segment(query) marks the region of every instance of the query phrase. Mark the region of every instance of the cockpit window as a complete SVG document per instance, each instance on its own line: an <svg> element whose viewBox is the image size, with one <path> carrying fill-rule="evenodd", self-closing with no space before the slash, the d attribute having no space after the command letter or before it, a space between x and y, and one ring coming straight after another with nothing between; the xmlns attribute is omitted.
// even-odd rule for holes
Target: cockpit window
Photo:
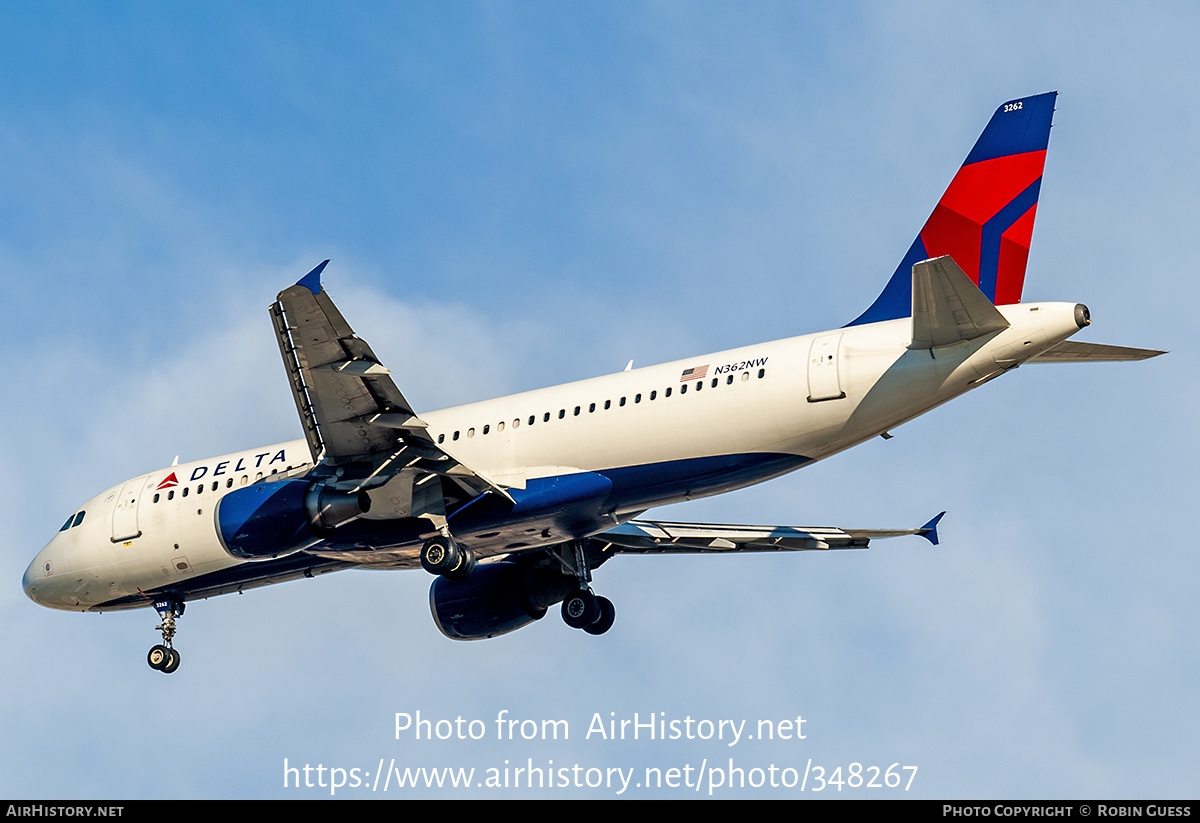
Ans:
<svg viewBox="0 0 1200 823"><path fill-rule="evenodd" d="M84 520L85 511L80 511L68 517L66 521L60 529L60 531L64 531L75 526L78 526Z"/></svg>

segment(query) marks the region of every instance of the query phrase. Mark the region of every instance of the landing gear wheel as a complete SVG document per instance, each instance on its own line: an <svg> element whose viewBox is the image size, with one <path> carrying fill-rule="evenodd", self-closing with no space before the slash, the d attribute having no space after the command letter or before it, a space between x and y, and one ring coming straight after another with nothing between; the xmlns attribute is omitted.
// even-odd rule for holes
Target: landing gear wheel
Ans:
<svg viewBox="0 0 1200 823"><path fill-rule="evenodd" d="M453 544L443 537L436 537L429 540L424 544L420 556L421 565L429 573L439 575L453 564L451 559Z"/></svg>
<svg viewBox="0 0 1200 823"><path fill-rule="evenodd" d="M562 617L565 623L572 628L580 629L590 626L601 616L601 607L595 595L585 590L579 590L569 596L563 601L561 609Z"/></svg>
<svg viewBox="0 0 1200 823"><path fill-rule="evenodd" d="M172 640L177 631L176 618L182 616L184 609L184 602L164 597L154 601L154 606L161 619L160 625L156 627L162 634L162 643L152 647L147 656L148 665L153 669L169 674L177 670L180 663L180 655L173 647Z"/></svg>
<svg viewBox="0 0 1200 823"><path fill-rule="evenodd" d="M612 626L615 620L615 607L611 601L602 596L596 598L600 608L600 616L592 624L582 627L584 631L592 635L601 635L608 631Z"/></svg>
<svg viewBox="0 0 1200 823"><path fill-rule="evenodd" d="M429 539L422 548L420 559L422 567L429 573L446 577L455 581L467 578L475 567L475 558L473 552L460 546L449 536L439 536Z"/></svg>
<svg viewBox="0 0 1200 823"><path fill-rule="evenodd" d="M170 662L172 650L163 645L155 645L150 650L147 656L148 665L153 669L161 671Z"/></svg>
<svg viewBox="0 0 1200 823"><path fill-rule="evenodd" d="M476 560L473 551L468 548L457 546L456 547L460 554L460 562L457 567L445 573L444 576L452 580L465 580L470 576L474 569L476 564Z"/></svg>

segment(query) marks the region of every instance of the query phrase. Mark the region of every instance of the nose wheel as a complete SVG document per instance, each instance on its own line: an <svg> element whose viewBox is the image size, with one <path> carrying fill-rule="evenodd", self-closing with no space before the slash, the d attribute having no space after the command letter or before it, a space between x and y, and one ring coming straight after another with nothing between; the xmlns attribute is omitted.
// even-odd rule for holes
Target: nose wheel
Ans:
<svg viewBox="0 0 1200 823"><path fill-rule="evenodd" d="M180 655L178 651L163 645L154 645L148 654L147 659L150 668L170 674L179 668L180 661Z"/></svg>
<svg viewBox="0 0 1200 823"><path fill-rule="evenodd" d="M153 669L169 674L177 670L181 661L180 653L173 648L172 641L177 629L175 621L184 612L184 603L168 600L155 601L155 607L161 617L161 624L155 628L161 632L163 643L153 646L148 653L147 658L148 665Z"/></svg>

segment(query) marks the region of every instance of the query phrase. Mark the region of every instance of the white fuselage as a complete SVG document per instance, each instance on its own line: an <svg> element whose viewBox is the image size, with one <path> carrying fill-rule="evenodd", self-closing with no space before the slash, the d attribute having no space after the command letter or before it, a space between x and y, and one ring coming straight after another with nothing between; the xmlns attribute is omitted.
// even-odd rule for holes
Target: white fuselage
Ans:
<svg viewBox="0 0 1200 823"><path fill-rule="evenodd" d="M913 321L905 319L869 324L760 344L422 414L438 447L498 485L522 490L530 480L593 472L617 477L604 521L591 530L600 532L648 507L746 486L823 458L878 435L1047 350L1079 330L1073 302L999 306L1011 326L998 333L938 349L909 350ZM237 590L238 569L258 563L234 557L224 548L213 519L216 502L231 490L307 471L312 459L304 439L164 468L113 487L87 502L36 556L23 577L26 593L42 605L71 610L96 610L151 605L150 594L167 588L186 598L190 581L222 574L230 581L221 591Z"/></svg>

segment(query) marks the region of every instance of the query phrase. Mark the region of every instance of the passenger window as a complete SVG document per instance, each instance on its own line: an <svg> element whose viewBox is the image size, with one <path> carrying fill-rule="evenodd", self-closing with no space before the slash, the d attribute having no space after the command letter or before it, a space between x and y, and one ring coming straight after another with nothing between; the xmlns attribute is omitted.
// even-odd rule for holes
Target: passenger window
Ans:
<svg viewBox="0 0 1200 823"><path fill-rule="evenodd" d="M228 488L232 488L233 486L234 481L232 477L231 477L227 479L226 483L226 487Z"/></svg>
<svg viewBox="0 0 1200 823"><path fill-rule="evenodd" d="M765 369L759 369L758 374L758 378L763 378L765 374Z"/></svg>
<svg viewBox="0 0 1200 823"><path fill-rule="evenodd" d="M581 411L581 407L579 406L575 406L574 409L574 416L579 416L579 415Z"/></svg>
<svg viewBox="0 0 1200 823"><path fill-rule="evenodd" d="M445 437L445 433L440 433L437 440L438 444L440 444L444 443Z"/></svg>
<svg viewBox="0 0 1200 823"><path fill-rule="evenodd" d="M183 487L182 490L182 497L187 497L189 493L189 487Z"/></svg>
<svg viewBox="0 0 1200 823"><path fill-rule="evenodd" d="M156 493L153 498L153 503L158 503L160 499L160 494ZM65 530L66 526L64 526ZM68 523L70 522L69 520Z"/></svg>
<svg viewBox="0 0 1200 823"><path fill-rule="evenodd" d="M611 400L606 400L604 405L604 409L607 410L611 408Z"/></svg>
<svg viewBox="0 0 1200 823"><path fill-rule="evenodd" d="M474 435L475 431L476 430L472 427L467 430L467 437L471 439Z"/></svg>
<svg viewBox="0 0 1200 823"><path fill-rule="evenodd" d="M743 372L741 378L743 382L747 381L749 378L749 372Z"/></svg>
<svg viewBox="0 0 1200 823"><path fill-rule="evenodd" d="M648 398L652 401L656 399L657 394L656 390L655 390L650 393L650 398Z"/></svg>
<svg viewBox="0 0 1200 823"><path fill-rule="evenodd" d="M558 415L559 419L563 419L565 416L565 409L560 409L559 413Z"/></svg>
<svg viewBox="0 0 1200 823"><path fill-rule="evenodd" d="M734 378L732 374L728 375L726 382L728 386L729 385L733 383L734 379Z"/></svg>
<svg viewBox="0 0 1200 823"><path fill-rule="evenodd" d="M530 415L530 416L528 420L528 425L533 425L535 422L536 418L534 415ZM548 419L548 414L547 417Z"/></svg>
<svg viewBox="0 0 1200 823"><path fill-rule="evenodd" d="M497 427L497 431L500 432L504 430L505 425L506 424L502 421L498 423Z"/></svg>
<svg viewBox="0 0 1200 823"><path fill-rule="evenodd" d="M623 407L626 403L626 397L621 397L619 401L619 406Z"/></svg>
<svg viewBox="0 0 1200 823"><path fill-rule="evenodd" d="M635 395L635 404L639 404L641 401L641 397L642 397L640 393L639 393Z"/></svg>
<svg viewBox="0 0 1200 823"><path fill-rule="evenodd" d="M681 394L685 394L687 390L688 386L685 382L680 388L680 392ZM668 389L668 394L670 390L671 389Z"/></svg>
<svg viewBox="0 0 1200 823"><path fill-rule="evenodd" d="M545 412L543 418L543 422L548 422L550 418L550 412Z"/></svg>
<svg viewBox="0 0 1200 823"><path fill-rule="evenodd" d="M241 485L244 486L248 484L249 478L246 474L241 477Z"/></svg>
<svg viewBox="0 0 1200 823"><path fill-rule="evenodd" d="M212 486L212 491L216 491L218 489L219 485L219 481L213 481Z"/></svg>
<svg viewBox="0 0 1200 823"><path fill-rule="evenodd" d="M199 484L197 488L197 494L199 494L203 493L204 489L204 484Z"/></svg>
<svg viewBox="0 0 1200 823"><path fill-rule="evenodd" d="M589 413L593 413L596 409L596 404L592 402L589 406Z"/></svg>
<svg viewBox="0 0 1200 823"><path fill-rule="evenodd" d="M672 392L672 388L668 387L665 391L664 393L664 397L670 397Z"/></svg>
<svg viewBox="0 0 1200 823"><path fill-rule="evenodd" d="M710 386L714 388L717 387L719 383L719 379L717 378L713 378Z"/></svg>
<svg viewBox="0 0 1200 823"><path fill-rule="evenodd" d="M455 431L452 438L455 442L456 441L458 440L460 436L460 432L459 431Z"/></svg>
<svg viewBox="0 0 1200 823"><path fill-rule="evenodd" d="M482 433L483 435L487 435L489 432L490 428L490 424L486 424L483 428Z"/></svg>
<svg viewBox="0 0 1200 823"><path fill-rule="evenodd" d="M167 498L168 500L172 500L174 496L174 490L170 490L168 493Z"/></svg>

